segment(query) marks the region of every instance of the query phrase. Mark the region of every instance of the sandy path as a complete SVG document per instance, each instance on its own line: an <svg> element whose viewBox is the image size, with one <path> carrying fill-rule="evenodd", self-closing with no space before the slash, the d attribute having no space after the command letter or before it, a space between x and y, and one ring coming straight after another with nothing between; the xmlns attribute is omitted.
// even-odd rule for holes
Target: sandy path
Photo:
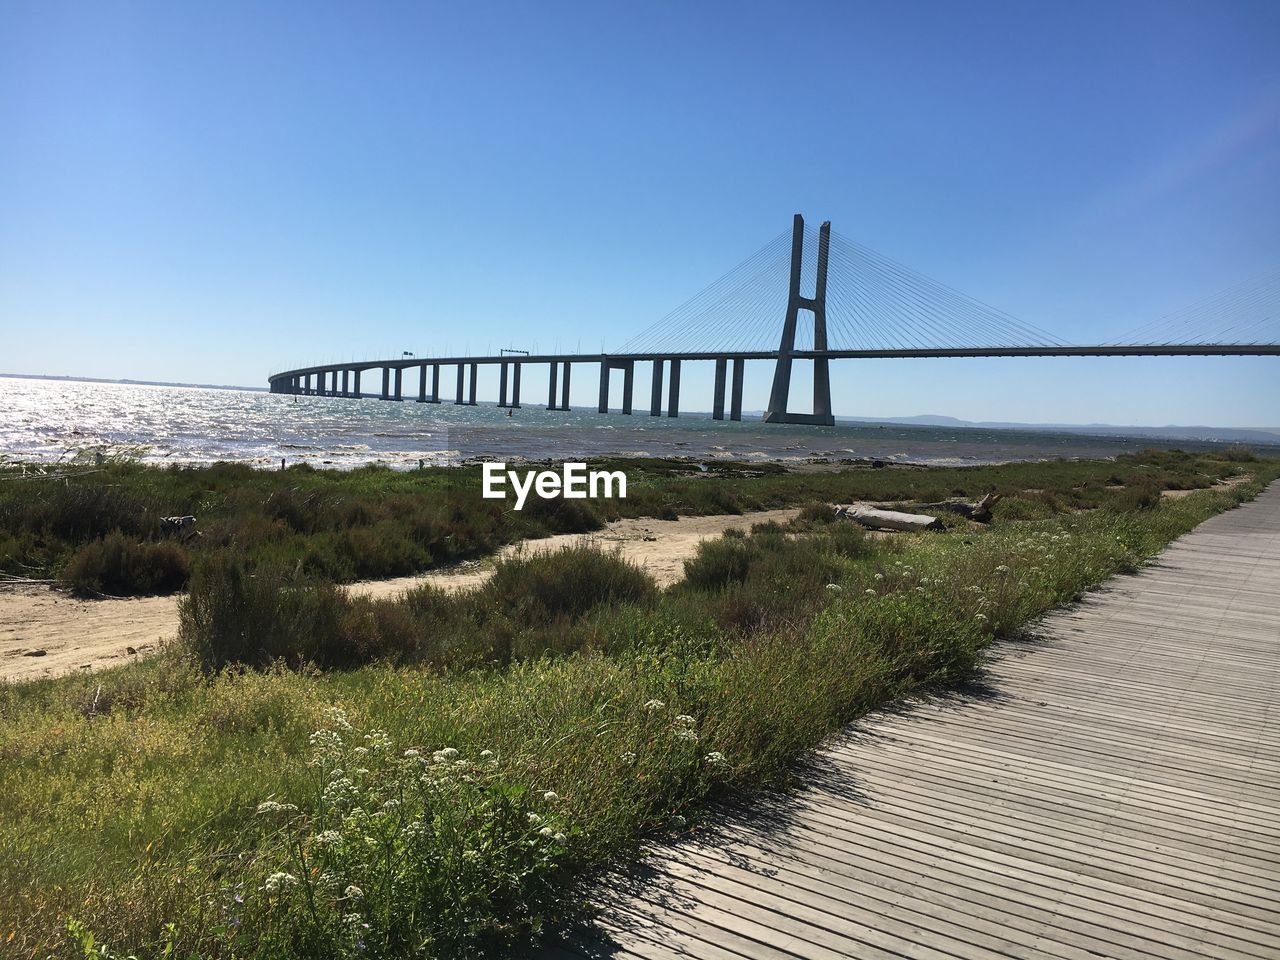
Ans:
<svg viewBox="0 0 1280 960"><path fill-rule="evenodd" d="M77 599L43 585L0 586L0 680L21 681L107 667L153 652L177 631L177 597L87 601ZM685 517L672 521L632 519L618 521L595 533L561 535L504 547L497 555L508 556L519 550L537 553L576 543L596 543L605 549L618 549L625 558L643 567L663 586L681 578L685 559L693 555L699 543L731 529L768 521L786 522L797 514L796 508L735 515ZM361 596L388 597L425 582L449 589L464 589L482 584L492 573L492 560L415 576L351 584L347 589Z"/></svg>

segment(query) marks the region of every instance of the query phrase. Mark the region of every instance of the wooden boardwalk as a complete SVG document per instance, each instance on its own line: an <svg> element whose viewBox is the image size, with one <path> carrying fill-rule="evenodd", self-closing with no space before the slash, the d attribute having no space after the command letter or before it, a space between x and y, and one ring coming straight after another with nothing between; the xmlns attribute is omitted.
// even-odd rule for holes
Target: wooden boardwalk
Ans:
<svg viewBox="0 0 1280 960"><path fill-rule="evenodd" d="M1156 564L1046 619L1041 642L1000 646L979 690L867 718L821 750L798 793L725 814L716 827L679 844L655 849L643 876L602 897L608 907L597 934L558 955L739 960L746 958L1104 957L1131 958L1280 957L1280 572L1280 483L1252 503L1213 518L1166 550Z"/></svg>

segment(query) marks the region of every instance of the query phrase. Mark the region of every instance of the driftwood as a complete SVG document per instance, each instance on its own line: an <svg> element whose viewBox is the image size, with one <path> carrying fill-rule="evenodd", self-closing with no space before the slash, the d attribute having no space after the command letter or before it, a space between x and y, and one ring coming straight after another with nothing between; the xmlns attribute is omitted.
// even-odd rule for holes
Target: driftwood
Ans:
<svg viewBox="0 0 1280 960"><path fill-rule="evenodd" d="M942 530L943 525L940 519L931 516L890 511L855 503L836 507L836 517L848 519L868 528L911 532L925 530Z"/></svg>
<svg viewBox="0 0 1280 960"><path fill-rule="evenodd" d="M999 494L990 493L975 503L954 499L941 502L915 504L919 509L938 510L947 510L961 515L978 522L986 523L991 520L991 508L1002 499Z"/></svg>

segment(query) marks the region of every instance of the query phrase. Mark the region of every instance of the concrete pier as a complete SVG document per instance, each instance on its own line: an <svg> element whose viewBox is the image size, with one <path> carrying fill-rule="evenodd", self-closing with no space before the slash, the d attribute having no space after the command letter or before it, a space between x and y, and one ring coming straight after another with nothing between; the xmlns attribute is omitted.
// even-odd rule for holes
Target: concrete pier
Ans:
<svg viewBox="0 0 1280 960"><path fill-rule="evenodd" d="M679 409L679 397L681 360L673 357L670 361L670 376L668 398L668 406L667 417L672 418L678 417Z"/></svg>
<svg viewBox="0 0 1280 960"><path fill-rule="evenodd" d="M629 416L632 412L633 402L634 374L635 360L605 358L601 363L599 403L597 412L604 413L608 412L608 405L610 390L610 374L613 369L618 369L623 372L624 380L622 406L622 413Z"/></svg>
<svg viewBox="0 0 1280 960"><path fill-rule="evenodd" d="M508 363L504 362L500 364L499 392L497 406L502 407L508 406L507 400L508 386Z"/></svg>
<svg viewBox="0 0 1280 960"><path fill-rule="evenodd" d="M715 361L715 372L713 402L713 420L724 420L725 394L727 367L727 359L721 358Z"/></svg>
<svg viewBox="0 0 1280 960"><path fill-rule="evenodd" d="M510 407L518 410L521 406L520 398L521 388L521 373L522 365L519 361L513 362L512 391Z"/></svg>
<svg viewBox="0 0 1280 960"><path fill-rule="evenodd" d="M399 367L395 368L394 383L394 401L403 401L403 368Z"/></svg>
<svg viewBox="0 0 1280 960"><path fill-rule="evenodd" d="M733 361L733 368L731 394L731 405L730 420L735 421L742 421L742 400L745 365L745 360L736 357Z"/></svg>
<svg viewBox="0 0 1280 960"><path fill-rule="evenodd" d="M382 367L382 384L381 399L385 400L389 400L391 395L390 379L392 370L388 367Z"/></svg>
<svg viewBox="0 0 1280 960"><path fill-rule="evenodd" d="M477 388L478 364L473 361L470 365L470 377L468 405L477 406Z"/></svg>
<svg viewBox="0 0 1280 960"><path fill-rule="evenodd" d="M557 386L558 365L555 361L549 364L549 386L547 410L553 410L557 409L557 398L556 394Z"/></svg>
<svg viewBox="0 0 1280 960"><path fill-rule="evenodd" d="M457 377L455 405L464 405L464 364L460 363L457 366Z"/></svg>
<svg viewBox="0 0 1280 960"><path fill-rule="evenodd" d="M359 368L354 371L354 392L356 397L358 398L362 396L361 389L361 376L362 372Z"/></svg>
<svg viewBox="0 0 1280 960"><path fill-rule="evenodd" d="M662 409L662 395L664 368L664 361L660 359L654 359L652 366L651 393L650 416L657 417L661 415Z"/></svg>
<svg viewBox="0 0 1280 960"><path fill-rule="evenodd" d="M561 409L567 411L570 409L569 395L570 395L570 379L571 363L566 360L563 364L563 373L561 389Z"/></svg>

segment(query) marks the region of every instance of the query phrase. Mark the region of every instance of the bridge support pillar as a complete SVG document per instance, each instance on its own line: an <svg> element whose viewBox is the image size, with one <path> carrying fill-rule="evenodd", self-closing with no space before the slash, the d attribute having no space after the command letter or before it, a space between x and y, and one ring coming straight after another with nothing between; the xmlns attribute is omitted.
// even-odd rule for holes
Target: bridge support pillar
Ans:
<svg viewBox="0 0 1280 960"><path fill-rule="evenodd" d="M735 421L742 421L742 398L745 364L745 360L737 357L733 362L733 367L731 395L730 420Z"/></svg>
<svg viewBox="0 0 1280 960"><path fill-rule="evenodd" d="M570 410L569 396L570 394L570 377L571 365L570 361L564 361L563 366L563 374L561 388L561 409L565 411Z"/></svg>
<svg viewBox="0 0 1280 960"><path fill-rule="evenodd" d="M457 380L455 405L462 405L464 402L464 364L460 363L457 366Z"/></svg>
<svg viewBox="0 0 1280 960"><path fill-rule="evenodd" d="M382 367L382 383L381 400L390 400L390 367Z"/></svg>
<svg viewBox="0 0 1280 960"><path fill-rule="evenodd" d="M600 371L598 413L604 414L608 412L609 389L610 373L610 366L607 359L601 362Z"/></svg>
<svg viewBox="0 0 1280 960"><path fill-rule="evenodd" d="M724 420L725 395L727 364L727 358L718 358L715 362L715 372L713 402L713 420Z"/></svg>
<svg viewBox="0 0 1280 960"><path fill-rule="evenodd" d="M521 388L521 373L522 365L519 361L515 361L512 365L513 369L512 382L512 390L510 407L518 410L521 406L520 398Z"/></svg>
<svg viewBox="0 0 1280 960"><path fill-rule="evenodd" d="M547 410L557 410L557 382L559 366L557 361L552 361L549 365L549 388Z"/></svg>
<svg viewBox="0 0 1280 960"><path fill-rule="evenodd" d="M622 414L631 416L633 405L634 367L634 361L628 361L624 367L623 402Z"/></svg>
<svg viewBox="0 0 1280 960"><path fill-rule="evenodd" d="M440 393L440 364L436 363L432 365L432 391L428 402L438 404L441 402Z"/></svg>
<svg viewBox="0 0 1280 960"><path fill-rule="evenodd" d="M394 401L403 401L403 368L397 367L394 374Z"/></svg>
<svg viewBox="0 0 1280 960"><path fill-rule="evenodd" d="M826 356L814 357L813 394L813 414L788 413L790 382L795 350L796 327L799 309L809 310L814 316L813 351L819 353L827 351L827 338L825 308L830 228L830 222L824 222L820 228L815 295L812 299L800 295L800 285L804 238L803 216L797 214L794 219L790 284L787 310L769 402L764 418L765 422L780 423L834 425L830 396L829 361Z"/></svg>
<svg viewBox="0 0 1280 960"><path fill-rule="evenodd" d="M362 396L361 385L361 377L362 371L358 369L354 371L354 394L356 398L360 398Z"/></svg>
<svg viewBox="0 0 1280 960"><path fill-rule="evenodd" d="M420 368L420 373L419 394L416 402L423 403L427 402L427 365L423 364Z"/></svg>
<svg viewBox="0 0 1280 960"><path fill-rule="evenodd" d="M679 414L679 403L681 360L673 357L670 361L670 375L668 397L668 406L667 417L676 418Z"/></svg>
<svg viewBox="0 0 1280 960"><path fill-rule="evenodd" d="M478 363L474 362L470 364L470 376L468 405L477 406L477 391L478 369Z"/></svg>
<svg viewBox="0 0 1280 960"><path fill-rule="evenodd" d="M661 415L662 409L662 395L664 368L664 361L660 359L654 359L652 367L650 416L657 417Z"/></svg>
<svg viewBox="0 0 1280 960"><path fill-rule="evenodd" d="M497 406L502 407L508 406L507 401L508 377L508 365L505 361L500 364L499 395Z"/></svg>
<svg viewBox="0 0 1280 960"><path fill-rule="evenodd" d="M341 395L347 398L350 394L350 371L347 369L343 369L341 376Z"/></svg>

